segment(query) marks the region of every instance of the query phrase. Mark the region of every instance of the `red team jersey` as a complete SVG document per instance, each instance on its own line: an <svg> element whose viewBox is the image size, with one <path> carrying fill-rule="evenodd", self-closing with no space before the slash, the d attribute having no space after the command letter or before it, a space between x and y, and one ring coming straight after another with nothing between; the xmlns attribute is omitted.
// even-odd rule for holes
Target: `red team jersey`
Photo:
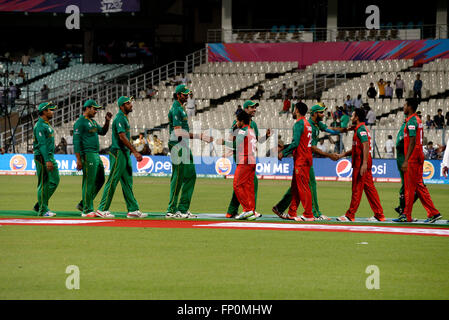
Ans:
<svg viewBox="0 0 449 320"><path fill-rule="evenodd" d="M421 119L414 113L405 120L406 124L404 128L404 155L407 155L408 149L410 142L410 137L416 136L414 151L413 151L409 158L409 161L420 162L424 162L424 157L422 144L423 140L423 127Z"/></svg>
<svg viewBox="0 0 449 320"><path fill-rule="evenodd" d="M293 154L294 162L295 166L300 166L304 165L311 166L313 163L313 159L311 150L312 138L312 128L311 126L305 117L300 117L297 121L297 127L303 127L303 129L300 137L298 146L294 149Z"/></svg>
<svg viewBox="0 0 449 320"><path fill-rule="evenodd" d="M249 125L245 125L243 128L239 129L236 140L237 152L237 164L256 164L256 146L257 140L255 132Z"/></svg>

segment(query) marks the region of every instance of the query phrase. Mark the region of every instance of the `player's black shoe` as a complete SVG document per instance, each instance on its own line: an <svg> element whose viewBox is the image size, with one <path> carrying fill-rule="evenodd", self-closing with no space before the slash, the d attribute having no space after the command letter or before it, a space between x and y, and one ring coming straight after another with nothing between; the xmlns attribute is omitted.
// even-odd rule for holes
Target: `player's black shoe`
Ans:
<svg viewBox="0 0 449 320"><path fill-rule="evenodd" d="M77 205L76 207L77 209L78 210L82 212L83 212L83 206L82 199Z"/></svg>
<svg viewBox="0 0 449 320"><path fill-rule="evenodd" d="M33 209L35 212L39 212L39 205L40 204L36 203L33 208Z"/></svg>

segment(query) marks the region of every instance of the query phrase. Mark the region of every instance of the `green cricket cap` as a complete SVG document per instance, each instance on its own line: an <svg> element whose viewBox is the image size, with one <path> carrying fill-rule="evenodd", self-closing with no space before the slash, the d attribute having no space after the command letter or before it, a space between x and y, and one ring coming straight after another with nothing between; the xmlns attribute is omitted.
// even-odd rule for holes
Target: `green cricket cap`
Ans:
<svg viewBox="0 0 449 320"><path fill-rule="evenodd" d="M133 100L133 97L123 96L121 96L117 101L118 107L121 107L123 104Z"/></svg>
<svg viewBox="0 0 449 320"><path fill-rule="evenodd" d="M248 101L245 101L243 105L243 109L246 109L251 106L257 106L255 107L259 106L259 103L255 102L251 100L246 100Z"/></svg>
<svg viewBox="0 0 449 320"><path fill-rule="evenodd" d="M84 104L84 107L93 107L97 109L100 108L102 108L102 106L98 105L96 101L92 99L87 100Z"/></svg>
<svg viewBox="0 0 449 320"><path fill-rule="evenodd" d="M181 93L184 94L188 94L192 91L185 86L187 85L181 85L183 84L176 86L175 93L177 94Z"/></svg>
<svg viewBox="0 0 449 320"><path fill-rule="evenodd" d="M38 110L39 112L49 109L56 109L56 105L55 105L51 102L44 102L40 104L39 103Z"/></svg>
<svg viewBox="0 0 449 320"><path fill-rule="evenodd" d="M310 111L311 114L314 114L316 112L322 112L326 110L327 108L324 104L320 103L317 104L313 106L312 107Z"/></svg>

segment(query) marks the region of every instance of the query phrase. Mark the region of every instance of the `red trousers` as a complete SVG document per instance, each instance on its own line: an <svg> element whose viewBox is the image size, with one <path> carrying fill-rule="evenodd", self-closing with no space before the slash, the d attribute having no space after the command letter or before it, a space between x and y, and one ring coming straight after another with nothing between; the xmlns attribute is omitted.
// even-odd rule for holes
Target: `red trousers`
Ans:
<svg viewBox="0 0 449 320"><path fill-rule="evenodd" d="M312 196L309 183L310 175L310 165L306 165L302 166L295 166L291 186L291 190L292 198L288 213L290 217L297 217L297 211L300 201L304 209L303 216L307 218L313 218L312 205Z"/></svg>
<svg viewBox="0 0 449 320"><path fill-rule="evenodd" d="M238 164L235 173L234 177L233 186L235 194L243 209L243 212L255 211L255 199L254 182L254 178L256 171L256 164Z"/></svg>
<svg viewBox="0 0 449 320"><path fill-rule="evenodd" d="M431 198L428 190L424 184L422 176L423 174L423 162L417 161L409 161L407 170L404 174L404 182L405 204L404 213L406 216L408 221L412 221L412 215L411 215L414 202L415 191L423 206L427 212L427 216L431 217L439 213L439 212L435 207Z"/></svg>
<svg viewBox="0 0 449 320"><path fill-rule="evenodd" d="M352 195L351 199L350 206L345 215L351 220L354 220L356 212L360 204L361 199L364 191L367 198L370 206L373 212L375 217L380 219L384 218L383 209L380 202L379 196L374 184L371 169L369 166L367 170L363 176L360 175L360 168L354 168L352 178Z"/></svg>

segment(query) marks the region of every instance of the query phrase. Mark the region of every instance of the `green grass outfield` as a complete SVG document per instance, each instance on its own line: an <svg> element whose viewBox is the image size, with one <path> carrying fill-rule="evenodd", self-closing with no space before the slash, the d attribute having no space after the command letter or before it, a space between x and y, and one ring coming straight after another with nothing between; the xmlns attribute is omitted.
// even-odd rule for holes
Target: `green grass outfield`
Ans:
<svg viewBox="0 0 449 320"><path fill-rule="evenodd" d="M447 237L331 232L202 229L187 229L56 226L5 226L0 226L0 299L247 299L449 299L449 241ZM36 178L24 176L0 176L0 218L14 215L14 211L31 210L36 200ZM232 180L198 179L191 208L192 213L225 213L232 191ZM143 212L164 212L167 206L169 186L167 178L136 177L134 191ZM345 213L350 201L350 182L317 182L320 206L324 214L334 217ZM55 211L74 211L81 194L80 184L81 178L76 176L62 176L60 186L50 201L50 208ZM289 181L263 181L259 182L258 211L265 215L271 215L271 209L288 187ZM386 217L397 217L393 209L397 205L399 184L376 183ZM429 190L436 205L445 220L449 218L449 186L429 185ZM74 264L80 269L80 290L66 289L66 267ZM377 265L380 273L380 290L368 290L365 285L368 274L364 272L369 265ZM125 207L119 186L111 207L111 212L125 212ZM368 217L373 215L364 196L357 217ZM414 217L422 219L426 216L421 204L416 203L413 213Z"/></svg>

